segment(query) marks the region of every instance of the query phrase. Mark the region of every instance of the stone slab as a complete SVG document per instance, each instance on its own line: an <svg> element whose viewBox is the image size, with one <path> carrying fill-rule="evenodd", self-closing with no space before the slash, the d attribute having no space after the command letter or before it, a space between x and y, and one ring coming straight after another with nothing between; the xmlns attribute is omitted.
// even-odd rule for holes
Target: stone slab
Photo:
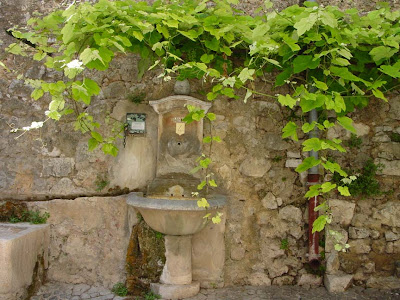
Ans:
<svg viewBox="0 0 400 300"><path fill-rule="evenodd" d="M39 257L43 257L46 269L48 262L48 252L50 236L50 227L48 224L38 225L32 225L28 223L11 224L5 223L0 223L0 299L5 299L10 300L26 298L27 289L32 283L33 279L34 269Z"/></svg>

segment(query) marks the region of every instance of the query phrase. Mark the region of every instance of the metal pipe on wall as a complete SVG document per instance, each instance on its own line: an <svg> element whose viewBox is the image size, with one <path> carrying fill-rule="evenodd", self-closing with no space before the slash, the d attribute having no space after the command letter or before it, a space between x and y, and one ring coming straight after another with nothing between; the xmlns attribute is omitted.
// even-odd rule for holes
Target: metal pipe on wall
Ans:
<svg viewBox="0 0 400 300"><path fill-rule="evenodd" d="M308 207L309 219L308 218L309 227L308 231L309 243L308 259L310 267L313 269L318 269L321 264L319 250L319 232L312 232L313 225L314 221L318 218L318 212L315 211L315 209L318 205L319 201L319 196L316 196L309 199ZM319 168L320 167L316 166L308 170L307 186L318 184L320 179ZM318 120L318 114L315 108L309 112L309 123L311 123ZM309 138L313 138L318 137L318 129L315 127L309 134ZM318 152L314 151L309 151L309 156L312 156L316 159L318 159ZM318 2L315 0L307 0L313 2ZM300 1L302 5L305 1Z"/></svg>

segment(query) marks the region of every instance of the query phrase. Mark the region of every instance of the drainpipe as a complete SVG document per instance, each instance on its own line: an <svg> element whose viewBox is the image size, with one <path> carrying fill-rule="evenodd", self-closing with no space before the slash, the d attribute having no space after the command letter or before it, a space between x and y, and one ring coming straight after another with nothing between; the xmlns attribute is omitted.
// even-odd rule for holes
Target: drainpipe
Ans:
<svg viewBox="0 0 400 300"><path fill-rule="evenodd" d="M309 215L309 227L308 231L309 241L309 253L308 258L310 267L315 270L321 265L319 251L319 232L312 233L313 223L318 217L318 212L313 211L318 205L319 200L319 196L316 196L309 199L308 209ZM308 170L307 186L318 184L320 177L319 172L319 168L320 167L316 166ZM318 112L314 109L309 112L309 122L310 124L318 119ZM309 138L313 138L318 137L318 129L315 127L309 134ZM318 159L318 152L313 151L309 151L309 156L312 156L316 159ZM307 0L313 2L318 2L315 0Z"/></svg>
<svg viewBox="0 0 400 300"><path fill-rule="evenodd" d="M318 217L318 213L314 210L318 205L319 200L319 196L315 196L309 199L308 209L309 217L309 227L308 231L309 241L309 254L308 258L310 267L315 270L318 269L321 263L319 253L319 232L312 233L313 223ZM308 170L307 185L308 187L312 185L318 184L320 175L319 174L319 168L320 167L316 166ZM318 119L317 111L314 109L309 112L309 122L310 124ZM318 129L316 128L309 133L309 138L313 138L318 137ZM309 156L312 156L316 159L318 159L318 152L314 151L309 151Z"/></svg>

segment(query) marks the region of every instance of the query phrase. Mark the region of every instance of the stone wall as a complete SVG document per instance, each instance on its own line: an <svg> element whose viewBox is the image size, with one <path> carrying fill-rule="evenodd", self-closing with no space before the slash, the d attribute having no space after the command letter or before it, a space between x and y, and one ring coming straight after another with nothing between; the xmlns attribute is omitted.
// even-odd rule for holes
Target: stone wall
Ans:
<svg viewBox="0 0 400 300"><path fill-rule="evenodd" d="M116 158L106 157L99 151L87 152L87 137L72 130L72 118L57 123L47 122L42 129L25 134L17 139L10 129L29 125L33 121L43 120L47 98L35 102L29 97L31 90L15 77L0 70L0 200L47 200L62 198L57 200L38 202L31 204L50 211L52 228L51 265L50 279L71 282L100 282L108 286L123 279L123 257L127 247L129 234L127 210L123 197L99 198L94 196L116 194L136 190L145 191L148 183L154 178L156 161L157 114L147 105L147 100L155 100L173 94L173 82L164 82L157 78L157 71L152 71L139 81L136 56L118 57L107 73L96 74L96 79L102 88L101 94L93 100L93 105L87 109L101 121L108 112L123 122L127 112L146 113L148 133L143 137L128 137L125 149L119 141L120 153ZM208 230L218 232L210 239L207 230L192 243L210 242L215 248L196 254L194 276L210 286L240 284L263 285L278 284L320 285L322 280L307 269L307 202L304 197L306 173L298 175L293 169L303 160L300 144L281 139L281 130L289 113L274 102L258 96L247 104L226 99L215 101L211 110L218 115L213 127L213 133L221 136L222 142L214 145L212 150L213 170L221 187L228 196L225 235L221 228L211 226ZM338 207L344 207L347 214L337 213L335 228L342 231L351 246L349 252L338 254L327 249L327 286L339 281L341 286L348 285L353 279L355 284L378 286L390 281L395 273L394 263L399 260L400 225L399 221L400 145L392 139L393 134L400 134L400 102L397 96L388 103L373 99L370 106L355 118L358 134L362 141L360 149L349 149L349 153L338 158L344 166L358 169L370 157L377 163L382 163L386 166L378 177L384 191L394 191L384 195L363 199L338 199L330 201ZM58 2L16 1L0 1L0 28L25 21L34 9L54 7ZM7 65L31 77L52 80L60 76L26 60L8 56ZM370 9L375 1L330 1L348 8L355 2L363 9ZM204 87L198 82L192 81L192 96L204 100ZM352 137L336 128L327 134L348 140ZM241 1L242 7L250 11L261 1ZM219 255L214 264L208 266L204 263L215 250ZM267 83L259 81L258 86L266 92L276 93ZM144 101L138 105L129 100L144 94ZM13 41L1 31L0 38L6 44ZM296 1L276 1L280 6L292 4ZM99 190L100 183L108 183L104 189ZM392 6L398 7L397 0L392 0ZM99 258L108 265L98 264Z"/></svg>

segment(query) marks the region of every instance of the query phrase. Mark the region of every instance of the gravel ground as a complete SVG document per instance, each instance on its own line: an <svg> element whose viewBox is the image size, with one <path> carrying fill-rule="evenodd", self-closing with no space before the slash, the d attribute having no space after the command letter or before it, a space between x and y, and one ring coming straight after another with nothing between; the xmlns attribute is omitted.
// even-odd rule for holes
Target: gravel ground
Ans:
<svg viewBox="0 0 400 300"><path fill-rule="evenodd" d="M358 287L353 287L344 293L338 294L329 294L324 287L307 289L296 286L274 286L262 287L240 286L217 289L202 289L198 295L186 300L301 300L376 300L400 300L400 290L388 290L366 289ZM116 296L108 289L101 287L82 284L75 284L49 283L41 287L41 289L29 300L81 300L85 299L100 300L142 300L138 297L122 297Z"/></svg>

